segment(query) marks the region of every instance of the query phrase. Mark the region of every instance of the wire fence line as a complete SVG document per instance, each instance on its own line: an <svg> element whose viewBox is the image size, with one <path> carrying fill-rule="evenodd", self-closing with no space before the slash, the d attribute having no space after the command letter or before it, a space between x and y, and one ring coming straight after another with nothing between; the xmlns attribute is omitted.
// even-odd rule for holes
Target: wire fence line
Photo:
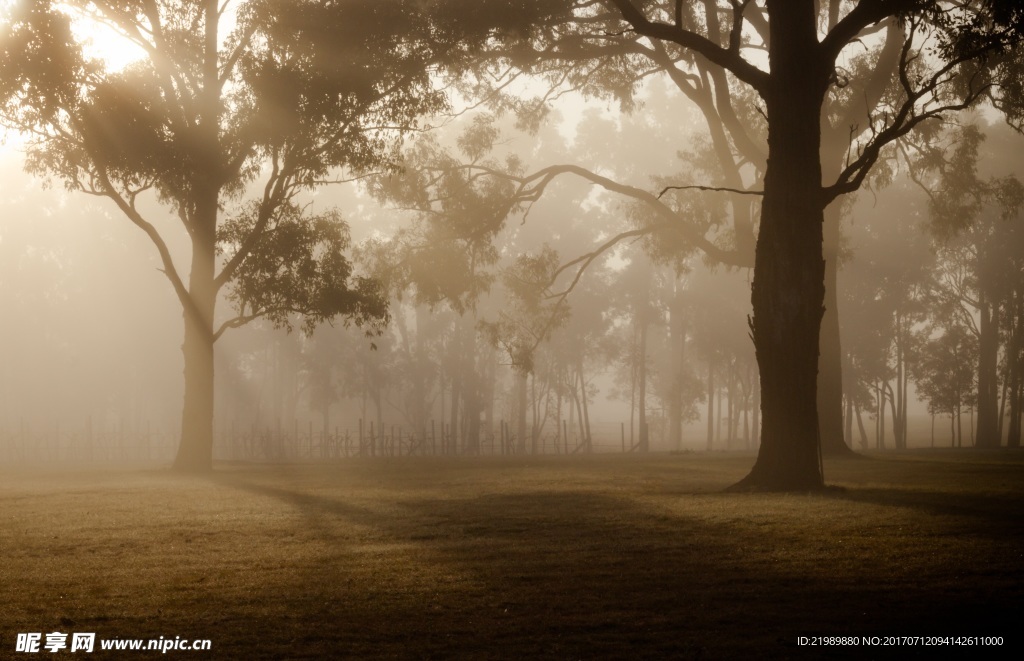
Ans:
<svg viewBox="0 0 1024 661"><path fill-rule="evenodd" d="M94 424L91 418L76 427L55 423L44 426L35 425L22 421L17 426L0 426L0 464L44 464L48 463L75 464L135 462L164 462L172 460L178 444L179 434L175 431L151 428L148 424L134 429L122 423L115 425Z"/></svg>
<svg viewBox="0 0 1024 661"><path fill-rule="evenodd" d="M224 461L318 461L360 457L439 456L545 454L625 453L637 450L624 423L592 423L589 439L563 423L559 432L532 435L520 441L509 422L500 421L495 432L480 433L476 441L453 435L448 425L434 422L419 429L401 425L376 425L359 420L349 426L317 427L311 422L302 423L296 420L289 426L233 423L214 426L214 459ZM174 460L181 434L177 429L155 428L148 425L96 424L90 418L77 428L57 423L42 426L21 422L14 426L0 426L0 465L43 464L169 463ZM652 443L651 449L663 449Z"/></svg>

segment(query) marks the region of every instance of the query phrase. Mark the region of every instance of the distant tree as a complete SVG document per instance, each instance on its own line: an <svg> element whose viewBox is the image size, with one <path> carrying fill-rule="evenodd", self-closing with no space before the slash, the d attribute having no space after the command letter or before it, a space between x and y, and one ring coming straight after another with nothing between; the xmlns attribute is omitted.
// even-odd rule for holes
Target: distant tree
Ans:
<svg viewBox="0 0 1024 661"><path fill-rule="evenodd" d="M941 266L937 279L937 295L948 301L947 309L956 314L962 326L975 335L978 345L977 382L977 444L982 447L997 447L1001 444L999 402L999 364L1002 345L1012 331L1000 327L1011 323L1005 312L1012 303L1015 289L1020 289L1022 220L1020 212L1024 199L1024 189L1014 172L985 176L979 172L979 151L986 136L978 126L967 126L951 135L952 147L945 149L935 146L922 152L916 163L918 180L929 194L929 205L932 215L932 230L938 241ZM1014 140L1005 140L995 148L1000 149Z"/></svg>
<svg viewBox="0 0 1024 661"><path fill-rule="evenodd" d="M756 402L759 395L755 375L752 370L754 357L748 329L743 326L749 312L749 306L743 299L742 292L749 286L744 274L718 270L714 272L696 272L691 279L688 295L693 337L693 353L706 364L705 389L707 403L706 414L707 429L706 448L712 450L715 442L722 439L720 420L726 419L725 441L734 441L738 417L753 409L745 441L754 446L758 443L758 414ZM725 411L719 409L725 395Z"/></svg>
<svg viewBox="0 0 1024 661"><path fill-rule="evenodd" d="M475 177L475 168L498 167L492 152L498 132L486 114L473 117L454 140L454 149L449 150L432 134L422 135L404 150L402 171L372 178L369 189L379 201L412 214L409 225L387 239L376 239L363 249L372 272L387 283L392 295L437 313L447 307L452 313L446 335L442 373L450 389L449 425L454 444L476 453L481 440L480 419L486 408L481 396L484 391L484 364L479 360L486 351L483 342L478 342L479 307L497 278L500 267L496 236L510 210L509 200L513 187L509 182ZM503 164L515 168L514 156Z"/></svg>
<svg viewBox="0 0 1024 661"><path fill-rule="evenodd" d="M1009 419L1007 427L1007 446L1012 447L1021 447L1022 424L1024 420L1024 292L1018 287L1014 292L1011 302L1005 310L1005 325L1009 332L1005 362L1007 375L1005 395L1003 399L1006 415ZM1021 281L1024 281L1024 272L1018 271Z"/></svg>
<svg viewBox="0 0 1024 661"><path fill-rule="evenodd" d="M878 444L884 443L886 416L891 420L893 443L896 448L906 447L910 381L914 370L918 334L914 331L924 320L926 313L926 298L935 264L934 248L927 232L923 198L906 177L902 177L872 198L865 197L852 213L855 226L851 228L851 254L842 268L843 304L850 313L849 322L844 328L844 338L850 342L846 356L860 387L875 390ZM880 409L888 403L889 414Z"/></svg>
<svg viewBox="0 0 1024 661"><path fill-rule="evenodd" d="M554 330L567 321L569 309L559 301L549 301L545 295L558 267L558 254L549 247L538 255L521 255L502 273L502 283L507 292L507 304L494 321L481 322L481 326L492 344L500 348L510 362L516 381L515 408L517 453L525 453L527 448L528 378L533 373L538 347L549 338ZM586 398L581 408L581 421L585 419Z"/></svg>
<svg viewBox="0 0 1024 661"><path fill-rule="evenodd" d="M972 401L976 383L974 366L977 360L977 341L961 324L953 323L943 327L931 327L932 336L923 346L920 364L915 380L919 395L928 403L928 411L933 414L944 414L950 417L952 444L957 447L962 446L963 431L961 417L962 411Z"/></svg>
<svg viewBox="0 0 1024 661"><path fill-rule="evenodd" d="M623 315L629 319L629 330L630 340L622 345L621 355L628 368L630 379L631 424L630 435L632 440L633 430L637 429L637 442L635 446L641 452L649 451L648 394L652 368L651 345L650 336L653 328L664 324L663 309L656 305L658 286L655 268L643 253L638 253L616 275L613 294ZM638 418L634 427L633 410Z"/></svg>

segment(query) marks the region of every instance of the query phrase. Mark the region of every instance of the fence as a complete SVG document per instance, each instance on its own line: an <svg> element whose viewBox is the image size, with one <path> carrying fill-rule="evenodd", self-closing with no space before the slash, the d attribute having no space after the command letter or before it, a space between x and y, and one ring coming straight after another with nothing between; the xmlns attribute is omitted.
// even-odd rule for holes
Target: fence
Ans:
<svg viewBox="0 0 1024 661"><path fill-rule="evenodd" d="M495 432L481 432L476 441L454 437L448 425L435 423L418 430L399 425L384 425L383 433L373 424L360 420L352 427L315 428L312 422L301 423L294 421L290 427L232 423L214 427L214 458L218 460L255 461L314 461L361 457L547 454L564 454L628 452L637 449L631 442L625 425L620 423L595 423L591 425L591 437L587 440L563 422L558 433L543 434L520 443L508 422L500 421ZM126 428L125 424L94 424L91 418L77 429L64 428L58 423L42 426L33 426L23 421L13 428L0 426L0 465L19 464L168 463L173 460L179 441L178 430L151 429L150 425Z"/></svg>
<svg viewBox="0 0 1024 661"><path fill-rule="evenodd" d="M482 432L476 440L454 437L448 425L433 422L417 431L401 425L384 425L383 433L372 423L359 420L357 425L349 427L336 426L331 429L316 428L312 422L301 424L295 420L290 428L249 425L231 425L216 430L215 458L225 460L255 460L274 461L319 460L377 456L386 457L411 456L549 454L574 454L584 452L622 452L631 450L625 427L620 423L593 424L591 438L587 441L562 424L562 433L540 435L520 443L507 422L501 421L494 432Z"/></svg>
<svg viewBox="0 0 1024 661"><path fill-rule="evenodd" d="M13 428L0 427L0 464L15 464L157 462L168 462L172 460L178 444L178 433L165 430L152 430L148 425L128 430L122 422L116 425L94 425L92 419L87 419L83 426L71 430L56 423L42 427L34 426L23 421Z"/></svg>

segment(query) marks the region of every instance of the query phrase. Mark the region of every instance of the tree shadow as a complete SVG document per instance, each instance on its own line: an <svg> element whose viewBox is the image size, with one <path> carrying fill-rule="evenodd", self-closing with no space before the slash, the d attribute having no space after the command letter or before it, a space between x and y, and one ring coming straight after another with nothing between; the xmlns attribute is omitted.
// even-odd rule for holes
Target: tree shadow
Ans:
<svg viewBox="0 0 1024 661"><path fill-rule="evenodd" d="M967 586L944 583L945 568L937 565L929 576L913 576L883 557L864 557L827 544L809 549L801 540L742 521L716 521L658 511L631 499L601 492L544 490L456 497L399 496L380 509L337 497L232 478L219 478L221 484L295 507L326 550L286 586L267 587L267 597L285 600L306 617L282 623L275 637L297 637L323 651L374 657L566 658L570 657L691 658L752 654L771 658L797 655L797 635L979 633L969 614L987 612L986 632L1005 636L1011 629L999 629L1021 593L1021 573L1005 577L1004 585ZM948 516L954 498L884 489L854 489L825 497L873 504L898 506ZM983 516L1009 523L1010 515L988 511L1009 505L1004 499L976 496L956 505L955 516ZM345 624L310 637L310 616ZM336 529L352 524L364 528L357 543ZM851 648L826 654L858 656L864 651ZM712 498L756 498L720 495Z"/></svg>

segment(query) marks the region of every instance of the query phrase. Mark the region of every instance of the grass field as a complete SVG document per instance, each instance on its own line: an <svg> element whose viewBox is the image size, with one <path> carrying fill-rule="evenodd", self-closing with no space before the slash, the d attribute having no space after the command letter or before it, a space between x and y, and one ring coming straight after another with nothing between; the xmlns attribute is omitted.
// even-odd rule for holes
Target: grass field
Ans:
<svg viewBox="0 0 1024 661"><path fill-rule="evenodd" d="M181 477L160 469L0 474L0 658L33 658L15 651L16 633L95 632L98 638L210 639L211 651L168 651L166 658L254 659L409 658L521 659L664 658L812 658L840 654L863 659L888 656L881 648L813 649L797 646L797 636L1003 636L1004 648L948 647L957 656L996 656L1018 644L1024 592L1024 453L921 452L827 462L826 475L837 488L819 495L727 494L721 490L745 474L751 455L679 455L516 458L351 460L330 465L225 465L209 478ZM936 648L914 647L898 651L934 658ZM153 658L156 652L122 652L115 658Z"/></svg>

